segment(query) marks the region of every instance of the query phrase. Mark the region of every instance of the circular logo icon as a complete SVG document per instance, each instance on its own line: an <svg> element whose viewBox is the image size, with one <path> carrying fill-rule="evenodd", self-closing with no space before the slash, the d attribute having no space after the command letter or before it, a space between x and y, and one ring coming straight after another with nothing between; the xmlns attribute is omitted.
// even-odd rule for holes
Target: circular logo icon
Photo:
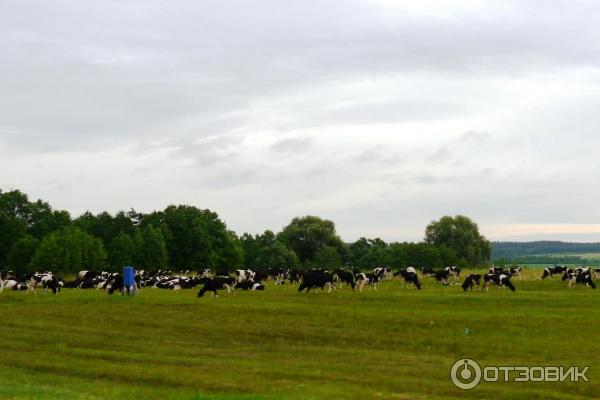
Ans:
<svg viewBox="0 0 600 400"><path fill-rule="evenodd" d="M480 383L482 372L478 363L470 359L463 359L456 361L452 367L450 375L454 385L461 389L467 390L476 387Z"/></svg>

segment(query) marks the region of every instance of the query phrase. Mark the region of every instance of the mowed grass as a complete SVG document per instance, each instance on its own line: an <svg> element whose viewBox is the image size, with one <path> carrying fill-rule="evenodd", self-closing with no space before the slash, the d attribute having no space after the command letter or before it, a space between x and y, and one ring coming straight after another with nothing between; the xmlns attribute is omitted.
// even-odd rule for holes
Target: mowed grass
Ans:
<svg viewBox="0 0 600 400"><path fill-rule="evenodd" d="M378 291L353 292L346 288L333 293L297 293L297 286L269 284L265 292L239 292L234 296L196 298L196 290L171 291L146 288L137 297L108 296L104 291L65 289L57 296L6 291L0 295L0 398L5 399L325 399L437 399L446 398L532 399L582 399L600 396L600 345L596 335L600 321L599 291L578 287L569 290L559 279L539 281L539 271L532 271L524 281L515 280L517 292L492 288L487 292L464 293L459 286L437 286L431 278L424 278L424 288L420 291L403 288L400 280L383 281ZM484 365L535 365L590 366L588 383L483 383L473 390L463 391L453 386L448 375L453 362L467 356Z"/></svg>

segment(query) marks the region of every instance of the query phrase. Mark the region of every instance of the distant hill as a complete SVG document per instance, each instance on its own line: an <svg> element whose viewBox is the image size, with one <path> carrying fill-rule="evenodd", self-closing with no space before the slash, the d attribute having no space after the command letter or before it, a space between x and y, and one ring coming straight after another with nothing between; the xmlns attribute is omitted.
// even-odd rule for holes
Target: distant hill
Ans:
<svg viewBox="0 0 600 400"><path fill-rule="evenodd" d="M578 263L589 264L596 264L600 255L600 243L596 242L592 243L578 243L555 241L536 241L532 242L492 242L492 260L497 260L502 258L508 261L520 263L546 263L551 264L555 263L574 264Z"/></svg>

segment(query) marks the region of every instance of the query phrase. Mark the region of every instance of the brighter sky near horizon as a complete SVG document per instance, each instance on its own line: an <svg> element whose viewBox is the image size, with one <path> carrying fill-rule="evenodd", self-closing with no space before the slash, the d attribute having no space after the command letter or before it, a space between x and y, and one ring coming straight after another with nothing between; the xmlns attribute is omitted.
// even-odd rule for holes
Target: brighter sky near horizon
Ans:
<svg viewBox="0 0 600 400"><path fill-rule="evenodd" d="M421 240L427 223L444 215L468 214L490 240L600 240L600 1L335 1L49 1L1 0L0 9L0 189L17 188L76 215L88 209L94 212L134 208L144 212L183 202L216 211L237 233L279 230L295 216L311 214L333 220L344 241L378 236L388 240Z"/></svg>

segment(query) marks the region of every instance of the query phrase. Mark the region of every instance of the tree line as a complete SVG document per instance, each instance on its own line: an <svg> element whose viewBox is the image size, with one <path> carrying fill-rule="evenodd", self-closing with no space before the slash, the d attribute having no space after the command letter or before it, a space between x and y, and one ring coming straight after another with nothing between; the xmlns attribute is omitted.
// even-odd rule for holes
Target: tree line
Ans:
<svg viewBox="0 0 600 400"><path fill-rule="evenodd" d="M175 270L208 268L223 273L239 268L296 267L302 268L319 267L333 268L341 266L363 268L378 266L404 267L413 266L438 268L449 264L464 267L488 264L491 253L491 244L479 233L477 225L466 216L444 217L427 225L424 241L418 243L400 242L387 243L379 238L370 239L362 238L352 243L346 243L337 235L334 222L314 216L296 217L278 233L267 230L260 234L245 233L240 236L228 228L215 212L188 205L171 205L162 210L149 213L140 213L132 209L111 214L107 212L95 214L88 212L74 218L66 211L56 210L42 200L30 201L27 195L18 190L4 192L0 189L0 270L11 270L17 273L47 270L63 273L71 273L87 269L117 271L127 264L142 269L168 268Z"/></svg>

